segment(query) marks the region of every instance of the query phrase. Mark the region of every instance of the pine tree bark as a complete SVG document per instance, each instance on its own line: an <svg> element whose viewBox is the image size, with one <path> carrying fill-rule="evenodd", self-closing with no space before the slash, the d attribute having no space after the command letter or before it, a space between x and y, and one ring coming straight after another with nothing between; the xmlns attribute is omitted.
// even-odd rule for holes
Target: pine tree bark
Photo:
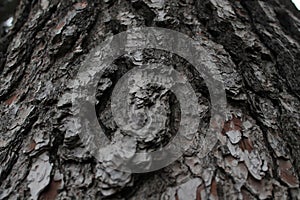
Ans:
<svg viewBox="0 0 300 200"><path fill-rule="evenodd" d="M244 0L114 0L95 1L21 0L16 13L16 21L10 32L0 39L0 162L0 199L171 199L300 199L299 179L300 173L300 39L300 13L289 0L272 0L268 1ZM168 28L205 41L204 46L214 57L214 61L222 73L227 95L229 117L222 132L228 139L226 145L218 145L204 158L197 157L201 147L192 150L170 166L155 172L144 174L121 174L120 179L114 179L112 174L102 178L100 174L101 164L83 151L78 137L68 125L72 117L71 101L61 101L62 97L70 92L69 81L75 77L80 65L90 50L108 37L134 27L146 26ZM132 65L130 55L114 63L120 66ZM228 132L233 130L239 132L242 137L236 142ZM209 100L209 95L205 89L199 89L203 94L203 99ZM150 50L146 56L156 56ZM209 118L209 113L202 118Z"/></svg>

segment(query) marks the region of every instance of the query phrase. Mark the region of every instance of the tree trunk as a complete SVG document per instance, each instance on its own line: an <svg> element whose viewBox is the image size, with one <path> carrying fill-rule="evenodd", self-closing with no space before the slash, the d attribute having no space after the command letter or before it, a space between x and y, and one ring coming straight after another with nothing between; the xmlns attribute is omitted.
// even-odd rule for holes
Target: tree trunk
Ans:
<svg viewBox="0 0 300 200"><path fill-rule="evenodd" d="M177 200L188 199L300 199L299 179L300 173L300 69L300 13L289 0L272 0L268 1L244 0L114 0L95 1L21 0L16 13L16 18L13 28L0 41L0 134L0 199L171 199ZM228 139L224 144L218 142L207 156L200 158L201 146L197 145L172 164L162 169L149 173L135 174L106 170L100 162L86 152L72 124L72 101L67 97L70 93L70 81L74 79L82 63L93 48L109 37L133 27L161 27L177 31L199 40L221 72L224 82L227 98L227 119L221 134ZM193 71L188 63L181 58L163 51L143 50L143 62L153 59L172 65L179 63L181 71L186 74L199 95L199 102L205 107L201 116L204 128L208 123L210 107L209 93L202 78ZM112 137L117 128L113 123L108 106L112 86L127 71L136 65L133 55L125 55L114 62L115 70L108 76L113 84L105 88L106 92L100 98L100 103L96 105L99 118L108 136ZM172 60L164 61L162 57ZM195 143L199 142L195 136Z"/></svg>

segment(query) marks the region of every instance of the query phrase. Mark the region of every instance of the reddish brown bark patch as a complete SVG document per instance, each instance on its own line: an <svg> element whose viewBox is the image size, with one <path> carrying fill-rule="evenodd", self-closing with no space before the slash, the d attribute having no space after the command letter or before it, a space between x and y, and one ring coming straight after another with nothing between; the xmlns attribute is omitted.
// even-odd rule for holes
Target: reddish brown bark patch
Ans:
<svg viewBox="0 0 300 200"><path fill-rule="evenodd" d="M295 188L299 186L299 182L294 170L291 162L288 160L279 159L278 162L278 167L279 167L278 171L280 179L288 185L289 187L294 188Z"/></svg>
<svg viewBox="0 0 300 200"><path fill-rule="evenodd" d="M31 140L28 146L28 151L30 152L34 150L37 144L36 143L34 140Z"/></svg>
<svg viewBox="0 0 300 200"><path fill-rule="evenodd" d="M204 184L202 184L197 188L196 199L197 200L202 200L202 196L201 198L203 192L205 192L205 188Z"/></svg>
<svg viewBox="0 0 300 200"><path fill-rule="evenodd" d="M250 139L249 138L245 138L243 137L239 143L239 146L243 151L248 150L248 152L251 152L253 149L253 145Z"/></svg>
<svg viewBox="0 0 300 200"><path fill-rule="evenodd" d="M18 96L18 94L16 94L12 96L4 102L8 105L10 105L14 102L15 102Z"/></svg>
<svg viewBox="0 0 300 200"><path fill-rule="evenodd" d="M52 180L49 185L40 196L39 199L40 200L55 200L58 194L58 190L59 190L61 185L61 181L56 181Z"/></svg>
<svg viewBox="0 0 300 200"><path fill-rule="evenodd" d="M67 23L63 21L59 23L55 28L55 30L61 30L66 24Z"/></svg>
<svg viewBox="0 0 300 200"><path fill-rule="evenodd" d="M214 178L211 183L211 187L210 192L211 196L215 197L213 198L217 200L218 199L217 184L216 180Z"/></svg>
<svg viewBox="0 0 300 200"><path fill-rule="evenodd" d="M232 116L232 119L224 123L223 129L222 130L222 134L225 135L226 133L226 132L234 130L241 131L242 131L242 123L241 119L234 116Z"/></svg>

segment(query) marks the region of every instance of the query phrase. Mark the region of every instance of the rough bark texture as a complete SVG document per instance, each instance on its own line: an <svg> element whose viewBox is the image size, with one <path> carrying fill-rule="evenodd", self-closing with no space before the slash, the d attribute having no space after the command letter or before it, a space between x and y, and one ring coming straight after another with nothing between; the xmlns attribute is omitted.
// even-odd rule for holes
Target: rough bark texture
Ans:
<svg viewBox="0 0 300 200"><path fill-rule="evenodd" d="M95 1L21 0L16 15L16 21L11 31L0 39L0 172L0 199L162 199L291 199L300 199L299 179L300 173L300 68L300 13L290 1L286 0L259 1L255 0L114 0ZM96 45L109 36L131 28L143 26L163 27L178 31L201 40L203 45L212 55L223 76L225 82L228 104L228 119L221 134L227 137L227 145L217 145L210 154L203 158L197 155L202 151L195 138L195 146L180 159L166 168L147 174L129 174L117 172L107 172L95 159L85 152L70 124L72 118L71 103L66 96L70 90L68 83L76 74L85 55ZM202 117L205 125L209 116L209 95L201 77L197 76L183 60L174 56L172 61L164 61L161 57L170 58L169 53L146 50L142 54L144 62L155 58L171 65L180 63L178 68L188 76L200 95L199 100L203 105ZM115 62L115 66L108 76L113 83L127 70L136 65L134 56L126 55ZM110 136L116 128L113 124L110 114L104 103L108 101L102 94L103 99L99 106L99 115ZM112 84L106 84L105 90L110 90Z"/></svg>

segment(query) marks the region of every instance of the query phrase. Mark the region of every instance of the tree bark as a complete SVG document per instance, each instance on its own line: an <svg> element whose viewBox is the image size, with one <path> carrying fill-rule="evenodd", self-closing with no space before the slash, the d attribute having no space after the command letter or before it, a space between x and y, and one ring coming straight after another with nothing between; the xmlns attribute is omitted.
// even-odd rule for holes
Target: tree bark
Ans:
<svg viewBox="0 0 300 200"><path fill-rule="evenodd" d="M10 32L0 39L0 175L0 199L176 199L300 199L299 179L300 173L300 53L300 13L289 0L272 0L268 1L246 0L114 0L94 1L21 0L16 13L16 20ZM218 66L224 80L228 104L228 117L221 134L227 137L226 145L218 143L208 155L203 158L198 156L202 149L199 145L192 149L171 165L155 172L140 174L133 174L103 171L103 165L86 152L71 124L72 116L72 102L67 97L71 90L69 83L76 75L82 62L92 49L110 36L132 28L145 27L161 27L178 31L194 38L200 38L202 46L214 57L212 61ZM209 118L209 94L203 81L183 59L166 53L145 50L143 59L148 61L152 57L162 61L162 56L171 59L169 65L183 64L181 70L186 73L198 92L202 94L199 98L207 108L201 118L206 125ZM106 104L110 93L105 93L97 107L99 119L110 136L115 129L109 125L113 120ZM114 84L125 71L135 66L132 55L125 55L114 62L117 69L109 75L110 79ZM238 132L241 137L236 141L229 131Z"/></svg>

